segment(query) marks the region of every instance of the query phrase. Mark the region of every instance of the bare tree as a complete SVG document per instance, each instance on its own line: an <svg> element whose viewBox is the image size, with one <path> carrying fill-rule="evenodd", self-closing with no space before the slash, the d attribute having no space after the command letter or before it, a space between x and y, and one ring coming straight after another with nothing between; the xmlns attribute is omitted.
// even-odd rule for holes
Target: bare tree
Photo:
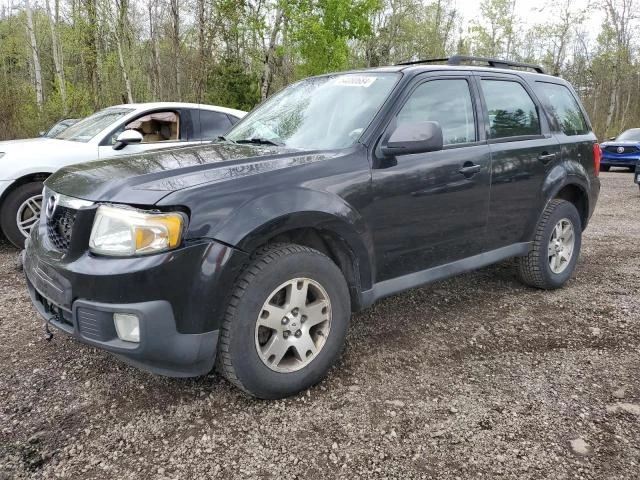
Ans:
<svg viewBox="0 0 640 480"><path fill-rule="evenodd" d="M29 0L25 0L26 19L27 21L26 25L29 38L33 64L37 106L39 111L42 112L44 103L44 99L42 79L42 73L39 54L37 44L34 28L32 11Z"/></svg>
<svg viewBox="0 0 640 480"><path fill-rule="evenodd" d="M50 1L46 0L45 3L50 25L52 41L52 52L58 88L61 100L63 112L63 116L66 116L68 112L68 108L66 94L66 83L65 79L63 57L61 49L58 31L59 11L59 2L56 0L55 5L55 16L53 15L51 10Z"/></svg>
<svg viewBox="0 0 640 480"><path fill-rule="evenodd" d="M172 33L171 37L173 52L173 65L175 84L177 96L177 100L181 100L182 98L181 78L180 71L180 47L181 43L180 34L180 19L179 0L170 0L170 7L172 22Z"/></svg>
<svg viewBox="0 0 640 480"><path fill-rule="evenodd" d="M271 84L273 75L273 69L275 57L277 37L281 27L283 18L283 9L279 6L276 12L274 22L271 31L268 45L266 49L262 70L261 85L261 99L263 100L267 98Z"/></svg>
<svg viewBox="0 0 640 480"><path fill-rule="evenodd" d="M116 32L116 44L120 69L122 73L124 82L127 99L128 103L133 103L133 96L131 84L124 58L122 45L123 39L128 38L128 18L129 0L116 0L117 10L117 16L115 32Z"/></svg>

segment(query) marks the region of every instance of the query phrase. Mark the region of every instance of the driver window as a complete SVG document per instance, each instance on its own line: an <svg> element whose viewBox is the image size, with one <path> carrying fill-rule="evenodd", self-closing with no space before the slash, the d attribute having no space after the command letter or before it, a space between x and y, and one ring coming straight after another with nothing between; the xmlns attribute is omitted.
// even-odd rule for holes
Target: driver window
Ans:
<svg viewBox="0 0 640 480"><path fill-rule="evenodd" d="M463 79L445 79L428 81L418 86L413 92L397 116L397 124L408 122L414 123L430 121L436 121L440 123L443 133L444 145L448 145L472 142L476 141L475 117L468 82Z"/></svg>
<svg viewBox="0 0 640 480"><path fill-rule="evenodd" d="M115 143L115 139L124 129L134 129L141 133L143 137L143 144L163 142L180 141L180 116L175 112L169 110L164 112L155 112L144 115L130 122L113 135L111 143Z"/></svg>

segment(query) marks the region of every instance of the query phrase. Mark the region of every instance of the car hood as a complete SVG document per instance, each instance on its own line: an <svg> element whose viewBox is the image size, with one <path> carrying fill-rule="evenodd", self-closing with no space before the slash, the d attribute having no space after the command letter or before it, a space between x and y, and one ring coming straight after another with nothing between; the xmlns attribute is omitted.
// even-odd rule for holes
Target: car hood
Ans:
<svg viewBox="0 0 640 480"><path fill-rule="evenodd" d="M55 156L64 156L74 152L92 150L97 154L97 150L85 143L43 137L38 138L4 141L0 141L0 152L6 153L5 158L14 161L21 158L33 159L37 155Z"/></svg>
<svg viewBox="0 0 640 480"><path fill-rule="evenodd" d="M601 143L601 147L614 146L640 146L640 142L636 141L618 141L612 140L614 141L608 141Z"/></svg>
<svg viewBox="0 0 640 480"><path fill-rule="evenodd" d="M73 197L93 201L147 205L154 204L170 193L203 184L230 181L236 178L248 176L319 161L337 156L336 152L303 151L271 146L240 145L229 143L216 143L205 146L187 147L158 151L133 156L121 157L70 166L59 170L46 181L46 186L56 192Z"/></svg>

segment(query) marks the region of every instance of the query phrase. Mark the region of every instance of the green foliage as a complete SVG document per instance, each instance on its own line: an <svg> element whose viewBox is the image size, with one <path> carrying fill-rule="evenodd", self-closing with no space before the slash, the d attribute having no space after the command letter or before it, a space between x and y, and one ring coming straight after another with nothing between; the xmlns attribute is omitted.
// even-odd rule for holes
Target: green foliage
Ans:
<svg viewBox="0 0 640 480"><path fill-rule="evenodd" d="M208 74L207 88L204 98L205 103L222 105L243 110L251 110L260 100L260 96L257 76L248 73L232 60L228 59L215 66L211 67Z"/></svg>
<svg viewBox="0 0 640 480"><path fill-rule="evenodd" d="M410 59L442 57L453 53L507 58L543 64L551 73L566 77L576 87L600 136L616 134L622 129L640 125L640 59L635 34L639 27L635 12L625 7L630 0L600 0L591 12L603 21L597 37L583 28L585 13L569 0L547 0L540 5L547 17L540 25L527 25L516 16L515 0L480 0L480 16L465 24L454 0L190 0L179 3L179 36L167 0L148 0L142 3L122 0L60 0L60 20L54 27L62 52L66 91L67 117L84 117L99 108L127 101L125 71L134 101L181 101L204 102L249 110L260 101L262 90L271 95L298 78L338 70L391 64ZM64 117L64 104L54 62L51 22L42 2L32 2L44 97L42 111L36 105L34 63L28 40L25 10L0 10L0 139L32 136ZM118 44L122 50L125 73L120 64Z"/></svg>

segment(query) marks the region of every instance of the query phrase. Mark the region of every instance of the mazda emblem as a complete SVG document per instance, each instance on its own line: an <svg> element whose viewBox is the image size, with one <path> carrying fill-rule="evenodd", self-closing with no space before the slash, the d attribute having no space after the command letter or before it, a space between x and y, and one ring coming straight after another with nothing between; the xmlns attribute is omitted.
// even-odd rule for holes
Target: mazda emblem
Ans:
<svg viewBox="0 0 640 480"><path fill-rule="evenodd" d="M45 213L47 218L51 218L53 215L57 206L58 200L58 199L57 195L53 194L48 198L46 205Z"/></svg>

